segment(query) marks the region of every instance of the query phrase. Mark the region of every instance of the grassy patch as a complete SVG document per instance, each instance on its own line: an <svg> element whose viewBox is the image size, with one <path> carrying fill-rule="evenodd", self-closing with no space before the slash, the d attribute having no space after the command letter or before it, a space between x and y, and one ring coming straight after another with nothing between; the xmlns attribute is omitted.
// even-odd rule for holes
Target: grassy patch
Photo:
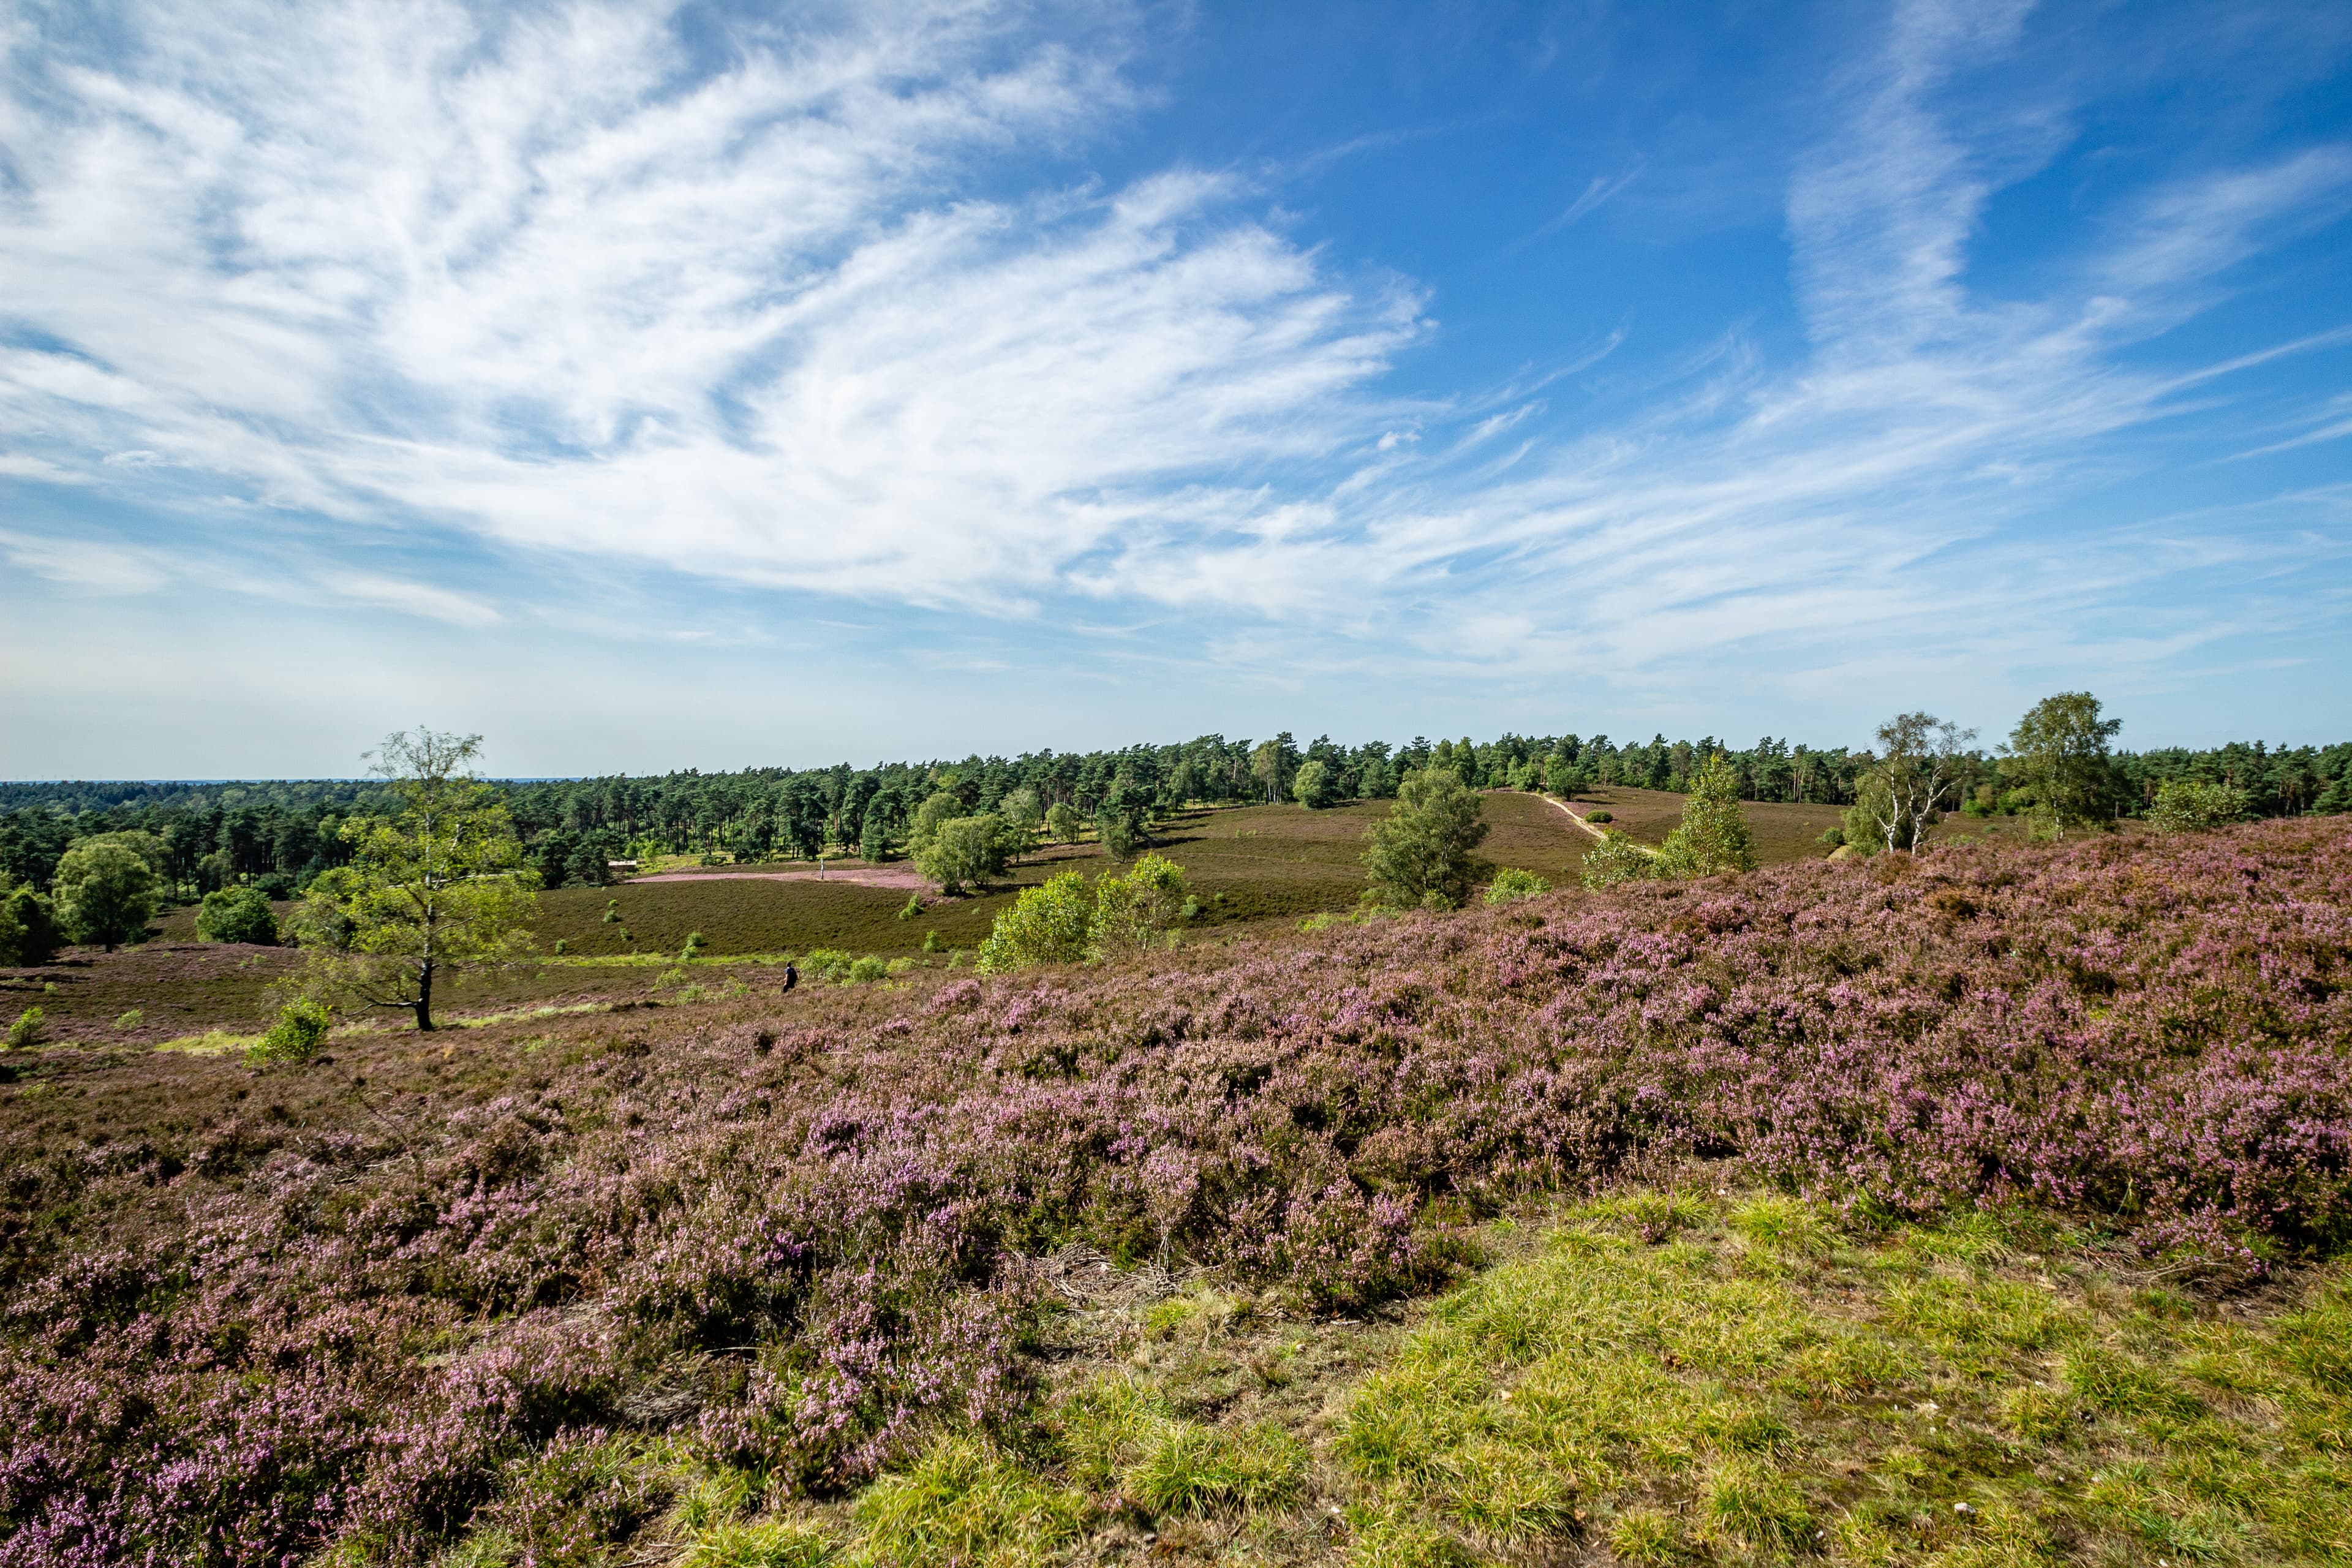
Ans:
<svg viewBox="0 0 2352 1568"><path fill-rule="evenodd" d="M1811 1562L1979 1568L2326 1564L2352 1560L2352 1288L2322 1275L2265 1315L2130 1285L2093 1257L1983 1218L1854 1236L1822 1209L1780 1196L1635 1191L1564 1210L1549 1229L1495 1228L1500 1261L1421 1310L1413 1326L1289 1319L1273 1300L1201 1281L1181 1291L1142 1277L1067 1316L1055 1338L1078 1353L1012 1445L950 1433L814 1524L758 1518L741 1484L698 1516L688 1487L667 1529L693 1546L678 1562L1034 1565L1180 1560L1423 1568L1581 1561L1669 1568ZM774 1539L772 1558L733 1546Z"/></svg>
<svg viewBox="0 0 2352 1568"><path fill-rule="evenodd" d="M2313 1563L2352 1560L2352 1383L2335 1347L2352 1342L2352 1293L2323 1284L2297 1311L2269 1324L2158 1293L2127 1293L2091 1267L1983 1247L1980 1224L1853 1241L1806 1206L1775 1197L1715 1203L1646 1194L1574 1210L1535 1255L1494 1268L1435 1305L1425 1325L1349 1399L1335 1447L1341 1462L1380 1498L1380 1517L1452 1540L1466 1552L1511 1554L1539 1540L1582 1540L1625 1562L1837 1560L1866 1563Z"/></svg>

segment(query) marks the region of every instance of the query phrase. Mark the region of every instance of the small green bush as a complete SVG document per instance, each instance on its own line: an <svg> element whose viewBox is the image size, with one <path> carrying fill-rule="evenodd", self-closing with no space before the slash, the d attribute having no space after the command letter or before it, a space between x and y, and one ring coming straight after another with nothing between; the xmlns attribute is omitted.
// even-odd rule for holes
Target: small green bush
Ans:
<svg viewBox="0 0 2352 1568"><path fill-rule="evenodd" d="M2168 834L2204 830L2246 818L2252 800L2246 791L2226 783L2210 783L2189 779L2174 779L2162 784L2146 820L2157 832Z"/></svg>
<svg viewBox="0 0 2352 1568"><path fill-rule="evenodd" d="M256 1064L306 1061L315 1055L324 1041L331 1018L325 1005L311 1000L298 1000L282 1006L278 1020L246 1054L247 1060Z"/></svg>
<svg viewBox="0 0 2352 1568"><path fill-rule="evenodd" d="M846 981L851 984L868 984L884 979L889 973L887 962L878 956L870 954L858 957L849 965L846 973Z"/></svg>
<svg viewBox="0 0 2352 1568"><path fill-rule="evenodd" d="M1608 824L1613 822L1613 814L1606 809L1597 809L1586 814L1585 820L1591 824Z"/></svg>
<svg viewBox="0 0 2352 1568"><path fill-rule="evenodd" d="M1003 973L1041 964L1080 962L1087 955L1095 932L1096 902L1080 873L1067 870L1054 877L1041 886L1023 890L1012 908L997 915L991 934L980 950L979 966L983 973Z"/></svg>
<svg viewBox="0 0 2352 1568"><path fill-rule="evenodd" d="M143 1011L136 1006L121 1013L114 1021L114 1026L119 1029L129 1030L143 1026Z"/></svg>
<svg viewBox="0 0 2352 1568"><path fill-rule="evenodd" d="M699 931L689 931L681 953L681 961L691 962L702 956L706 942L705 935Z"/></svg>
<svg viewBox="0 0 2352 1568"><path fill-rule="evenodd" d="M63 936L52 900L27 885L8 889L0 884L0 964L27 967L41 966L51 962Z"/></svg>
<svg viewBox="0 0 2352 1568"><path fill-rule="evenodd" d="M906 904L899 910L897 918L901 921L912 920L924 911L925 906L919 893L911 893Z"/></svg>
<svg viewBox="0 0 2352 1568"><path fill-rule="evenodd" d="M1605 831L1601 844L1583 858L1581 879L1587 889L1601 889L1628 881L1654 879L1661 873L1657 857L1626 835L1612 828Z"/></svg>
<svg viewBox="0 0 2352 1568"><path fill-rule="evenodd" d="M1113 859L1124 860L1133 854L1142 837L1140 825L1129 814L1104 811L1096 817L1097 835L1107 855Z"/></svg>
<svg viewBox="0 0 2352 1568"><path fill-rule="evenodd" d="M1182 868L1158 853L1146 853L1124 876L1104 876L1097 883L1088 955L1098 960L1160 945L1189 893Z"/></svg>
<svg viewBox="0 0 2352 1568"><path fill-rule="evenodd" d="M1546 893L1551 890L1549 882L1536 873L1523 869L1507 868L1499 871L1490 883L1486 894L1486 902L1491 905L1503 903L1517 899Z"/></svg>
<svg viewBox="0 0 2352 1568"><path fill-rule="evenodd" d="M217 889L204 896L194 925L200 941L259 945L277 945L279 929L268 900L257 888L241 887Z"/></svg>
<svg viewBox="0 0 2352 1568"><path fill-rule="evenodd" d="M1819 836L1817 842L1827 847L1835 847L1843 846L1847 840L1844 830L1841 826L1832 826Z"/></svg>
<svg viewBox="0 0 2352 1568"><path fill-rule="evenodd" d="M5 1047L13 1049L27 1048L41 1044L45 1037L45 1010L37 1005L23 1010L10 1026L5 1037Z"/></svg>
<svg viewBox="0 0 2352 1568"><path fill-rule="evenodd" d="M852 955L840 949L816 948L801 956L798 966L814 977L832 981L845 979L854 961Z"/></svg>

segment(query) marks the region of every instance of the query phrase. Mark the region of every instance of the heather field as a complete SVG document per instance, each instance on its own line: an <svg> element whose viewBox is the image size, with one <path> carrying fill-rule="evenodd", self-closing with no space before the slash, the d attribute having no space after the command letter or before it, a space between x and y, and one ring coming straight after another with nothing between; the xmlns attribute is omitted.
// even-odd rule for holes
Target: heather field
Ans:
<svg viewBox="0 0 2352 1568"><path fill-rule="evenodd" d="M639 994L441 1034L346 1033L302 1066L99 1039L8 1053L0 1100L0 1563L1003 1563L1213 1559L1296 1563L2336 1563L2352 1553L2352 1313L2336 1262L2352 1240L2352 826L2336 817L2045 847L1958 839L1926 854L1622 889L1298 931L1271 919L1128 964L983 978L929 966L862 986L701 984L651 984L627 965L530 965L482 994L625 973ZM1203 893L1280 884L1232 918L1327 909L1357 831L1331 812L1332 846L1253 837L1240 812L1213 814L1178 855Z"/></svg>

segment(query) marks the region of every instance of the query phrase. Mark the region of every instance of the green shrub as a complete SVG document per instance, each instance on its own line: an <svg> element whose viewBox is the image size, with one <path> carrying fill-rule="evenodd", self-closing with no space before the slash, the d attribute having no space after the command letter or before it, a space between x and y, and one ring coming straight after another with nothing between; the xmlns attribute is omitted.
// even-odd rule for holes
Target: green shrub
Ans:
<svg viewBox="0 0 2352 1568"><path fill-rule="evenodd" d="M848 966L845 977L847 984L868 984L883 980L889 973L887 961L871 954L858 957Z"/></svg>
<svg viewBox="0 0 2352 1568"><path fill-rule="evenodd" d="M907 902L899 910L897 918L901 921L912 920L924 911L925 906L919 893L911 893Z"/></svg>
<svg viewBox="0 0 2352 1568"><path fill-rule="evenodd" d="M706 944L705 937L701 931L696 931L688 932L681 954L681 961L691 962L701 957Z"/></svg>
<svg viewBox="0 0 2352 1568"><path fill-rule="evenodd" d="M306 1061L315 1055L324 1041L331 1021L330 1012L322 1004L306 999L294 1001L282 1007L278 1021L245 1053L247 1060L256 1064Z"/></svg>
<svg viewBox="0 0 2352 1568"><path fill-rule="evenodd" d="M1580 879L1587 889L1601 889L1627 881L1657 878L1661 871L1657 857L1628 836L1612 828L1605 830L1601 844L1584 857Z"/></svg>
<svg viewBox="0 0 2352 1568"><path fill-rule="evenodd" d="M1188 894L1183 870L1176 863L1156 853L1147 853L1123 876L1103 877L1097 884L1089 956L1103 958L1154 946L1174 922Z"/></svg>
<svg viewBox="0 0 2352 1568"><path fill-rule="evenodd" d="M1604 808L1594 810L1587 814L1584 820L1588 823L1604 825L1613 822L1613 813Z"/></svg>
<svg viewBox="0 0 2352 1568"><path fill-rule="evenodd" d="M257 945L276 945L278 941L278 927L268 900L257 888L241 887L217 889L204 896L194 925L200 941Z"/></svg>
<svg viewBox="0 0 2352 1568"><path fill-rule="evenodd" d="M1096 820L1097 834L1107 855L1113 859L1124 860L1133 854L1141 837L1141 826L1129 814L1105 811L1098 814Z"/></svg>
<svg viewBox="0 0 2352 1568"><path fill-rule="evenodd" d="M852 955L842 950L828 948L815 948L802 955L798 960L799 967L814 977L829 980L839 980L845 977L853 961Z"/></svg>
<svg viewBox="0 0 2352 1568"><path fill-rule="evenodd" d="M0 964L27 967L45 965L52 960L63 936L52 900L27 885L10 889L0 900Z"/></svg>
<svg viewBox="0 0 2352 1568"><path fill-rule="evenodd" d="M1369 833L1370 846L1362 858L1368 871L1367 902L1381 909L1453 908L1464 899L1483 868L1473 854L1490 828L1483 819L1484 803L1452 769L1424 768L1410 773L1400 787L1396 806ZM1432 894L1443 901L1433 905Z"/></svg>
<svg viewBox="0 0 2352 1568"><path fill-rule="evenodd" d="M1832 826L1821 834L1816 841L1822 845L1832 847L1843 847L1846 842L1846 835L1842 826Z"/></svg>
<svg viewBox="0 0 2352 1568"><path fill-rule="evenodd" d="M5 1037L5 1047L12 1049L27 1048L41 1044L45 1037L45 1010L37 1005L22 1011L7 1030Z"/></svg>
<svg viewBox="0 0 2352 1568"><path fill-rule="evenodd" d="M1548 880L1533 872L1517 868L1503 868L1490 882L1486 894L1486 902L1491 905L1549 892L1552 888Z"/></svg>
<svg viewBox="0 0 2352 1568"><path fill-rule="evenodd" d="M1080 873L1070 871L1056 875L1039 887L1024 889L1012 908L997 915L991 934L980 950L979 966L982 973L1004 973L1040 964L1079 962L1087 955L1094 939L1095 902ZM927 951L932 950L931 939L927 938Z"/></svg>
<svg viewBox="0 0 2352 1568"><path fill-rule="evenodd" d="M2249 793L2227 783L2210 783L2189 779L2173 779L2162 784L2146 819L2154 830L2167 834L2202 830L2245 819L2251 804Z"/></svg>
<svg viewBox="0 0 2352 1568"><path fill-rule="evenodd" d="M137 1028L143 1025L143 1011L136 1006L120 1014L114 1021L114 1027L125 1030Z"/></svg>

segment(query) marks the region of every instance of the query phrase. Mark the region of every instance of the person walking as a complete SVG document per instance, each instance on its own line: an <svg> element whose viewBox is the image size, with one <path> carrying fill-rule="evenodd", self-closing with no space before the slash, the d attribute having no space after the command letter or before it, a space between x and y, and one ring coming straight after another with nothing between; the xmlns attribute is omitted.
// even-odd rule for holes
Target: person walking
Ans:
<svg viewBox="0 0 2352 1568"><path fill-rule="evenodd" d="M785 965L783 983L781 994L789 994L797 984L798 976L796 967L789 960Z"/></svg>

